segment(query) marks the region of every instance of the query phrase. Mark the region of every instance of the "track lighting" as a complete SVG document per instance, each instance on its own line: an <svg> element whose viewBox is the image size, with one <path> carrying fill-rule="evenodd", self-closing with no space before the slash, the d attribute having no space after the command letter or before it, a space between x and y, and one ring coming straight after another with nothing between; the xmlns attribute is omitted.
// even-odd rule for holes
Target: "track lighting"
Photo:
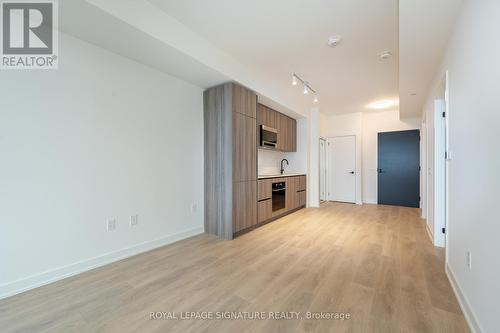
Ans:
<svg viewBox="0 0 500 333"><path fill-rule="evenodd" d="M315 103L319 102L318 94L317 91L314 90L309 83L305 81L299 76L295 73L293 73L292 76L292 84L293 86L297 86L299 82L303 85L303 94L307 95L310 93L314 94L314 101Z"/></svg>

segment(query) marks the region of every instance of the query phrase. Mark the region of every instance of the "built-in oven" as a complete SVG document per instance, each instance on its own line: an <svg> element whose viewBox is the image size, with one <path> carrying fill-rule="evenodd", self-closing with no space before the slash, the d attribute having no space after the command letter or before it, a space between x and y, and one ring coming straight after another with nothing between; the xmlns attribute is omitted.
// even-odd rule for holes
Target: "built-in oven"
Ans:
<svg viewBox="0 0 500 333"><path fill-rule="evenodd" d="M275 129L264 125L260 125L260 145L261 147L270 148L275 148L277 147L277 143L278 131Z"/></svg>
<svg viewBox="0 0 500 333"><path fill-rule="evenodd" d="M280 182L272 183L272 210L273 212L278 211L285 208L286 202L286 184L283 180L283 182Z"/></svg>

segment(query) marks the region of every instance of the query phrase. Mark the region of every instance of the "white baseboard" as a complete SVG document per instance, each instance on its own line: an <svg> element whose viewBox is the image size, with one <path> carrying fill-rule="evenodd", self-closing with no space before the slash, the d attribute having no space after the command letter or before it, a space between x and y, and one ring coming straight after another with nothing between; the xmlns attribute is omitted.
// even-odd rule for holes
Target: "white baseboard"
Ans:
<svg viewBox="0 0 500 333"><path fill-rule="evenodd" d="M129 257L164 246L180 240L200 234L204 232L203 226L191 229L182 232L157 239L141 243L133 246L92 258L57 268L1 285L0 286L0 299L8 297L63 279L98 267L103 266L122 259Z"/></svg>
<svg viewBox="0 0 500 333"><path fill-rule="evenodd" d="M446 263L446 273L447 275L453 290L457 298L462 311L472 333L481 333L483 332L472 309L459 284L455 278L454 274L450 266Z"/></svg>
<svg viewBox="0 0 500 333"><path fill-rule="evenodd" d="M369 204L376 205L379 203L377 201L369 200L363 200L364 205L365 204Z"/></svg>
<svg viewBox="0 0 500 333"><path fill-rule="evenodd" d="M434 244L434 239L432 231L429 228L429 224L428 226L427 220L425 220L426 230L432 244Z"/></svg>

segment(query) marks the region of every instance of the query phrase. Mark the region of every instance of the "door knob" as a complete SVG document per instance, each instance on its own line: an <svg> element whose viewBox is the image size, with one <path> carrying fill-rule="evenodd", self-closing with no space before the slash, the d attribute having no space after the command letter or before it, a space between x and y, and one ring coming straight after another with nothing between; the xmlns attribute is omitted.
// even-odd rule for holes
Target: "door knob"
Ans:
<svg viewBox="0 0 500 333"><path fill-rule="evenodd" d="M378 173L383 173L385 172L381 169L377 169Z"/></svg>
<svg viewBox="0 0 500 333"><path fill-rule="evenodd" d="M355 174L355 172L353 171L348 172L351 174Z"/></svg>

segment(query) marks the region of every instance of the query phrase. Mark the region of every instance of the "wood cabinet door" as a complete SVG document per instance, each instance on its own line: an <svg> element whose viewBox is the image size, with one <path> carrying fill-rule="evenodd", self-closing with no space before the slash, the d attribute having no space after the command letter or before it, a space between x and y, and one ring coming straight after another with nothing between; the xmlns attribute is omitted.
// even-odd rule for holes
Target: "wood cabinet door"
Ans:
<svg viewBox="0 0 500 333"><path fill-rule="evenodd" d="M257 223L257 181L248 181L246 182L237 182L233 183L233 233L249 228Z"/></svg>
<svg viewBox="0 0 500 333"><path fill-rule="evenodd" d="M295 181L296 191L299 191L306 190L306 176L297 176L296 178L295 176Z"/></svg>
<svg viewBox="0 0 500 333"><path fill-rule="evenodd" d="M268 220L272 217L272 199L265 199L267 200L259 201L258 204L258 223L264 222Z"/></svg>
<svg viewBox="0 0 500 333"><path fill-rule="evenodd" d="M285 131L286 133L285 124L286 126L285 119L286 121L285 116L280 113L276 113L276 122L277 126L276 128L278 132L277 139L277 145L276 149L281 151L285 151L286 145L285 140L286 142L286 138Z"/></svg>
<svg viewBox="0 0 500 333"><path fill-rule="evenodd" d="M258 198L259 202L260 200L271 199L272 197L272 179L263 179L258 181Z"/></svg>
<svg viewBox="0 0 500 333"><path fill-rule="evenodd" d="M233 113L233 181L236 182L253 180L254 182L257 178L257 171L256 124L256 119L244 115L239 113Z"/></svg>
<svg viewBox="0 0 500 333"><path fill-rule="evenodd" d="M297 207L296 196L296 182L295 178L298 178L296 177L289 177L287 178L286 179L286 209L287 211L295 209Z"/></svg>
<svg viewBox="0 0 500 333"><path fill-rule="evenodd" d="M248 89L237 84L233 84L232 95L233 112L240 113L248 116L252 118L256 118L257 114L257 95L252 91Z"/></svg>
<svg viewBox="0 0 500 333"><path fill-rule="evenodd" d="M296 193L297 207L305 206L306 204L306 193L308 193L304 190L297 192Z"/></svg>
<svg viewBox="0 0 500 333"><path fill-rule="evenodd" d="M289 119L289 137L290 135L289 144L289 149L288 151L292 152L296 152L297 150L297 124L296 119L290 118Z"/></svg>

